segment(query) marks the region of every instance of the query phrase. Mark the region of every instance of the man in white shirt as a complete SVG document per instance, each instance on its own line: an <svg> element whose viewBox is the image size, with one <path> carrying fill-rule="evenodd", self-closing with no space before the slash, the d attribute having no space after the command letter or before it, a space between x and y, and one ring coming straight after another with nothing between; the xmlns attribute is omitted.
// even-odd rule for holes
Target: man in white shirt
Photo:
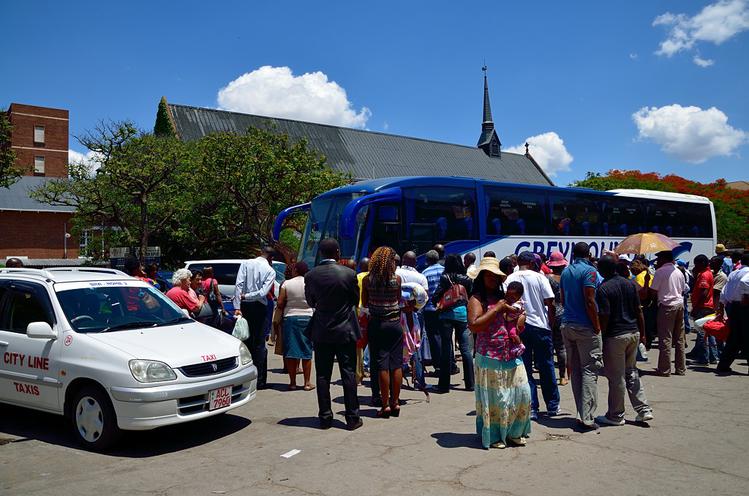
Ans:
<svg viewBox="0 0 749 496"><path fill-rule="evenodd" d="M731 331L717 367L717 372L726 375L732 373L730 366L742 349L745 356L749 353L749 254L745 253L741 259L741 267L731 272L720 296L720 302L718 306L717 316L718 320L724 320L724 310L728 317L728 321Z"/></svg>
<svg viewBox="0 0 749 496"><path fill-rule="evenodd" d="M265 246L260 256L245 261L240 265L236 279L234 299L235 315L241 315L247 320L249 327L249 337L245 342L251 353L253 361L258 371L257 389L265 389L267 380L267 350L265 342L265 325L267 314L268 295L272 290L276 274L272 267L273 249Z"/></svg>
<svg viewBox="0 0 749 496"><path fill-rule="evenodd" d="M553 346L551 328L555 317L554 294L548 278L530 268L535 260L534 254L526 250L518 256L518 271L511 274L506 278L504 288L514 281L519 281L523 286L524 292L522 297L526 314L526 327L520 336L527 350L522 355L531 391L531 418L536 419L538 415L539 403L536 385L536 381L533 376L534 361L539 371L542 392L547 408L548 415L558 415L560 397L555 374L553 355Z"/></svg>
<svg viewBox="0 0 749 496"><path fill-rule="evenodd" d="M674 264L674 257L672 251L663 251L656 254L656 263L658 267L651 283L650 290L657 295L658 306L657 323L657 328L659 344L659 357L656 373L661 376L667 377L671 375L671 352L672 344L675 344L675 375L685 375L686 368L684 320L684 303L683 294L686 288L686 280L684 275Z"/></svg>

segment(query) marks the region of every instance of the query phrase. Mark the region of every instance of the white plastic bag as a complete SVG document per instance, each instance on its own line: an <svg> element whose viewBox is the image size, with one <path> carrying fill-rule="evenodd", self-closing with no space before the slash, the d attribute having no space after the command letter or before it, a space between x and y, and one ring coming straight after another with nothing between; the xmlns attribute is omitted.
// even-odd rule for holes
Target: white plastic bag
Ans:
<svg viewBox="0 0 749 496"><path fill-rule="evenodd" d="M243 341L249 339L249 326L247 322L243 317L239 317L236 321L232 334L236 338Z"/></svg>

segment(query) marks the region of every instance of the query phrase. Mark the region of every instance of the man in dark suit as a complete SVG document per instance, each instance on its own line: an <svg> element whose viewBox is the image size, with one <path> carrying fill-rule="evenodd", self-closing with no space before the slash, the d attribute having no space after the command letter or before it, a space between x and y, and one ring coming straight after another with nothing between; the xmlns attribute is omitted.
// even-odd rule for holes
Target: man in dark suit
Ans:
<svg viewBox="0 0 749 496"><path fill-rule="evenodd" d="M334 239L328 238L320 242L319 249L322 259L319 265L305 275L305 295L308 305L315 310L308 328L314 345L317 391L320 425L322 429L331 428L333 417L331 408L330 385L334 359L338 360L344 391L346 422L349 430L355 430L363 425L359 415L359 406L355 373L356 363L356 342L361 336L355 309L359 302L359 292L356 275L352 269L338 264L340 253L339 243Z"/></svg>

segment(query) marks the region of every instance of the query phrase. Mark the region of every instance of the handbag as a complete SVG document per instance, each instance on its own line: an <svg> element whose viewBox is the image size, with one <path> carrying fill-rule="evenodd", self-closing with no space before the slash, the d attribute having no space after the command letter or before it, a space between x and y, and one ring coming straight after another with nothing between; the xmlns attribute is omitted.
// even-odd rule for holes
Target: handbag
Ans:
<svg viewBox="0 0 749 496"><path fill-rule="evenodd" d="M239 340L244 341L249 338L249 326L245 318L241 317L236 321L232 335Z"/></svg>
<svg viewBox="0 0 749 496"><path fill-rule="evenodd" d="M457 283L453 283L449 276L446 276L451 287L443 294L436 306L438 311L445 311L452 308L461 301L467 301L468 299L467 291L463 285Z"/></svg>
<svg viewBox="0 0 749 496"><path fill-rule="evenodd" d="M213 318L214 314L214 310L211 307L211 306L206 303L204 303L201 307L199 311L196 315L197 320L198 319L202 319Z"/></svg>

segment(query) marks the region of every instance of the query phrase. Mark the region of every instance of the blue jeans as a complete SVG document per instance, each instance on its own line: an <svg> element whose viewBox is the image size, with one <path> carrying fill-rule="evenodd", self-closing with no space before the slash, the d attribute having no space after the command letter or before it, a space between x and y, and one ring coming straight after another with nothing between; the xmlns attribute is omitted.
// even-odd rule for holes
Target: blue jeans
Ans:
<svg viewBox="0 0 749 496"><path fill-rule="evenodd" d="M527 348L522 356L531 390L531 410L537 413L539 409L539 403L536 380L533 376L533 367L534 363L539 372L542 393L549 412L556 412L559 407L560 397L554 367L552 334L551 330L526 324L525 330L520 335L522 341Z"/></svg>
<svg viewBox="0 0 749 496"><path fill-rule="evenodd" d="M449 319L440 319L441 328L440 333L441 349L439 379L438 387L442 391L448 391L450 387L450 377L451 367L450 352L452 348L452 336L454 331L458 343L463 363L463 376L466 389L471 390L474 388L474 368L472 351L470 348L470 332L467 327L467 323Z"/></svg>
<svg viewBox="0 0 749 496"><path fill-rule="evenodd" d="M369 371L370 365L370 359L369 346L367 345L364 350L363 353L363 368L368 371Z"/></svg>

